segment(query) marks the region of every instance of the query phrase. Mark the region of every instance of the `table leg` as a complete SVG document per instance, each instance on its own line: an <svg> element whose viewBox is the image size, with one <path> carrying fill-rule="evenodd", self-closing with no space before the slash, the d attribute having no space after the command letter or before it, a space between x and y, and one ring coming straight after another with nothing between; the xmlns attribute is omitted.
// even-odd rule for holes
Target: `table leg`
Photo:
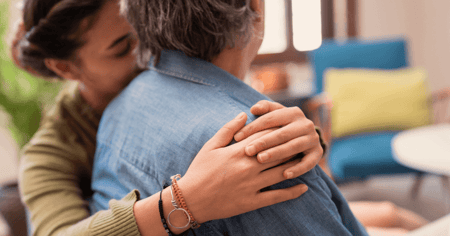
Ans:
<svg viewBox="0 0 450 236"><path fill-rule="evenodd" d="M412 187L411 191L411 195L412 199L416 199L419 193L420 188L424 178L424 172L419 172L415 174L417 175L416 176L415 181Z"/></svg>
<svg viewBox="0 0 450 236"><path fill-rule="evenodd" d="M450 213L450 176L442 175L441 176L441 181L442 183L444 196L443 196L446 202L447 213ZM446 193L448 194L445 194Z"/></svg>

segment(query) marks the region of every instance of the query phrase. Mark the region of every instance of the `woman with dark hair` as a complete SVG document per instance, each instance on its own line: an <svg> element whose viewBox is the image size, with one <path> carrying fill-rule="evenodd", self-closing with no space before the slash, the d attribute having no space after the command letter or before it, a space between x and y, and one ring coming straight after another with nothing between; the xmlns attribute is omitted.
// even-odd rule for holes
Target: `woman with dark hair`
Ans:
<svg viewBox="0 0 450 236"><path fill-rule="evenodd" d="M22 198L30 212L34 235L140 235L138 228L149 228L157 235L167 235L168 230L178 233L188 230L161 223L174 208L165 194L159 209L160 195L156 194L140 201L138 190L131 191L124 199L111 201L109 209L89 217L88 202L91 193L90 182L96 142L96 134L102 112L108 104L141 70L133 52L137 42L134 30L120 14L116 0L25 0L23 12L23 23L19 28L12 50L13 57L17 65L33 74L47 78L58 78L76 81L62 90L55 105L46 115L39 130L22 152L20 182ZM210 195L196 197L205 203L202 212L193 212L199 214L219 208L223 202L236 202L236 208L215 212L216 217L228 217L301 196L308 188L304 185L298 185L287 189L262 192L253 184L269 178L274 183L284 180L286 172L295 168L295 175L301 175L317 164L323 153L321 148L303 159L278 166L283 159L317 146L319 138L316 132L305 135L298 131L311 124L299 110L285 109L280 104L263 101L251 108L253 114L262 116L244 128L246 117L243 113L223 127L199 152L184 177L195 175L199 182L206 181L213 183L218 191L225 189L228 194L218 195L213 191ZM276 161L261 164L254 158L247 158L245 147L260 142L273 144L265 147L256 145L256 153L266 152ZM269 135L267 129L280 126L289 127L284 134L284 138L295 140L300 134L303 138L302 146L291 144ZM140 206L153 206L154 211L148 212L147 225L137 225L133 212ZM182 226L187 218L181 214L173 214L170 219L175 226ZM240 129L248 139L226 147ZM214 178L210 173L230 172L227 180ZM284 123L268 122L284 117ZM183 190L202 188L193 184ZM238 171L242 167L246 170L245 175ZM220 162L215 162L213 157L220 157ZM247 185L244 192L236 191ZM272 166L272 171L262 171ZM217 201L205 201L214 197Z"/></svg>

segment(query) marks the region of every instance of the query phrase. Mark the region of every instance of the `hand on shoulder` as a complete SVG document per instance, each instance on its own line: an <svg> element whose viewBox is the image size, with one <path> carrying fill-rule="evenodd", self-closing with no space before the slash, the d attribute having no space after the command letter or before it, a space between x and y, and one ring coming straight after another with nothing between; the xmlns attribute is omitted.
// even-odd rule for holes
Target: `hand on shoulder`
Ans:
<svg viewBox="0 0 450 236"><path fill-rule="evenodd" d="M321 159L324 151L321 144L319 135L316 130L313 122L307 118L300 108L296 107L285 107L279 103L262 100L253 106L251 109L252 114L261 116L254 121L240 130L235 136L235 140L239 142L255 132L272 128L279 127L276 131L267 134L251 142L245 147L245 151L248 156L253 156L257 155L257 158L260 163L266 163L280 160L301 153L305 154L300 163L288 169L284 172L284 176L288 179L297 177L309 171L317 165Z"/></svg>
<svg viewBox="0 0 450 236"><path fill-rule="evenodd" d="M298 185L290 188L260 192L261 189L285 180L283 176L283 171L301 162L297 160L278 166L277 165L287 160L283 159L261 164L254 157L248 156L245 152L245 146L265 135L275 132L278 129L268 129L252 135L238 143L228 146L236 132L244 126L247 119L246 113L241 113L238 117L228 123L218 131L216 135L207 142L192 163L184 177L179 180L178 184L183 193L188 207L199 223L211 220L226 218L299 197L308 189L306 185Z"/></svg>

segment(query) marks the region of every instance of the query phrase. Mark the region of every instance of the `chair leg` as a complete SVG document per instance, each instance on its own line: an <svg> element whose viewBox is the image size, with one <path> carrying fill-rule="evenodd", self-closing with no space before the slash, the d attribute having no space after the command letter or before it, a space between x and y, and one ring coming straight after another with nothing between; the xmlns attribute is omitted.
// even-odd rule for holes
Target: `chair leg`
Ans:
<svg viewBox="0 0 450 236"><path fill-rule="evenodd" d="M441 181L444 188L444 191L447 191L450 195L450 187L449 189L450 183L450 176L442 175L441 176Z"/></svg>
<svg viewBox="0 0 450 236"><path fill-rule="evenodd" d="M27 236L27 225L25 213L25 209L20 199L20 196L17 184L16 182L15 184L3 186L0 186L0 215L2 215L4 219L9 226L12 235L17 236Z"/></svg>
<svg viewBox="0 0 450 236"><path fill-rule="evenodd" d="M441 180L443 188L443 198L446 199L446 203L447 211L446 211L447 213L450 212L450 204L449 200L450 194L450 176L442 175L441 176Z"/></svg>
<svg viewBox="0 0 450 236"><path fill-rule="evenodd" d="M412 185L411 194L412 199L416 199L418 195L421 185L423 181L423 178L425 173L423 172L418 172L416 175L415 181L413 187Z"/></svg>

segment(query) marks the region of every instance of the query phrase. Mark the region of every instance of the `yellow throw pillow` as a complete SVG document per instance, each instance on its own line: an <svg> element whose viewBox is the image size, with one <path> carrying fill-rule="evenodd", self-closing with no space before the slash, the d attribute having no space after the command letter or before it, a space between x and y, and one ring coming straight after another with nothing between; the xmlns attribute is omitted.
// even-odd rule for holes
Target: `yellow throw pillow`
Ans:
<svg viewBox="0 0 450 236"><path fill-rule="evenodd" d="M425 70L421 68L407 68L409 69L387 70L353 69L329 69L325 74L325 90L329 95L333 102L333 107L331 112L332 128L332 133L333 137L339 137L364 132L370 132L384 130L401 130L415 127L430 124L431 120L431 110L428 98L427 74Z"/></svg>

